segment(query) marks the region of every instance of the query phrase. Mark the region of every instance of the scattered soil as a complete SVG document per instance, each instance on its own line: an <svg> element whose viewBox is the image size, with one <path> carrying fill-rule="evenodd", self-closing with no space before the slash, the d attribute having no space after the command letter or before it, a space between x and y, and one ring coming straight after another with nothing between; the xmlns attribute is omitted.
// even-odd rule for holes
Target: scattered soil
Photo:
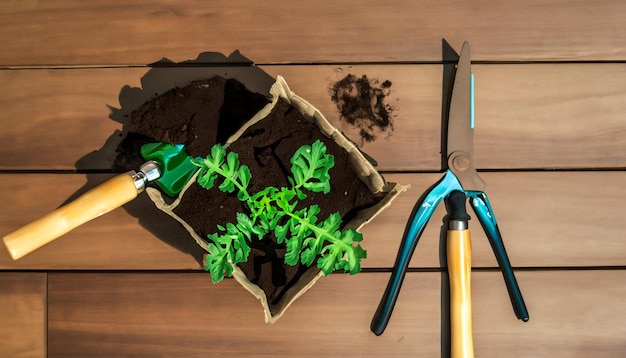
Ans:
<svg viewBox="0 0 626 358"><path fill-rule="evenodd" d="M332 101L336 104L340 114L340 119L359 129L359 134L364 142L371 142L377 139L380 134L385 134L386 137L390 136L394 129L393 122L393 114L394 108L389 104L384 101L389 94L392 83L388 80L380 82L376 79L370 80L365 74L360 78L353 74L348 74L345 78L331 85L330 90Z"/></svg>

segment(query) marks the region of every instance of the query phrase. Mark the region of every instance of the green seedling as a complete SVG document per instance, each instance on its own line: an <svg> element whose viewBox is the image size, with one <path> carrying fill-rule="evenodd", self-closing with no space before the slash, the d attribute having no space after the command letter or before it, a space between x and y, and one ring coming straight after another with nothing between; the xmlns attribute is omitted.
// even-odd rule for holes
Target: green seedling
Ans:
<svg viewBox="0 0 626 358"><path fill-rule="evenodd" d="M212 189L220 177L219 190L229 193L235 193L239 200L246 203L250 212L237 214L237 222L217 226L218 232L207 235L210 240L205 269L210 272L213 282L220 282L225 276L232 276L233 270L231 265L246 261L250 252L249 241L255 239L261 239L269 233L273 232L279 244L286 243L285 263L294 267L298 262L310 267L317 258L317 267L326 275L335 270L342 270L355 274L360 271L360 260L366 257L366 252L359 244L363 236L354 229L341 230L341 216L337 213L332 214L322 221L318 221L317 216L321 210L316 204L303 208L298 208L298 201L307 197L306 192L320 192L327 194L330 190L330 170L334 165L334 156L326 153L327 147L319 140L310 145L304 145L295 152L290 161L292 176L288 178L291 187L278 188L270 186L256 193L248 193L248 186L252 176L248 167L239 163L238 153L232 152L227 153L224 147L218 144L212 147L211 153L204 159L197 158L192 162L200 168L197 181L203 188Z"/></svg>

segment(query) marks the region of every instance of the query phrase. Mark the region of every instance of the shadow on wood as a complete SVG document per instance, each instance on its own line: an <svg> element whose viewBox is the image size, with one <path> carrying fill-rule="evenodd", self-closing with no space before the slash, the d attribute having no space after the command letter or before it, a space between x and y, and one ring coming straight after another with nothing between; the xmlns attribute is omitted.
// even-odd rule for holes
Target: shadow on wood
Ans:
<svg viewBox="0 0 626 358"><path fill-rule="evenodd" d="M109 136L101 148L85 155L76 162L75 166L78 171L87 171L87 182L62 204L68 203L106 180L102 175L95 175L90 168L108 168L113 172L118 171L113 164L118 154L118 147L129 133L131 113L144 103L173 88L181 88L196 80L208 79L217 76L227 79L235 79L245 85L251 92L269 95L269 89L275 80L237 51L227 56L216 52L204 52L199 54L196 59L176 63L165 58L149 65L150 69L141 79L141 88L131 87L127 85L122 88L119 95L120 108L107 105L111 111L109 119L122 124L122 131L117 130ZM188 234L179 224L157 209L147 195L143 194L123 207L127 212L138 219L140 224L157 237L178 250L190 254L202 266L204 251L191 240ZM144 160L139 156L139 147L137 147L136 170Z"/></svg>

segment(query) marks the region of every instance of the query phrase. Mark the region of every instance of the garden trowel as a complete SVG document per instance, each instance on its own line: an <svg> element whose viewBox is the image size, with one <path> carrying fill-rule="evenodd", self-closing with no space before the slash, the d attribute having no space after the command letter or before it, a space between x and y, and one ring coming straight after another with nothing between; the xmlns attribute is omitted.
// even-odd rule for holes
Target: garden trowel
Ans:
<svg viewBox="0 0 626 358"><path fill-rule="evenodd" d="M150 183L155 181L167 195L175 197L198 169L184 150L182 145L175 145L160 143L145 144L141 149L141 155L147 162L142 165L138 171L131 171L117 176L90 190L73 201L30 223L5 236L3 240L12 258L16 260L54 240L81 225L131 201Z"/></svg>

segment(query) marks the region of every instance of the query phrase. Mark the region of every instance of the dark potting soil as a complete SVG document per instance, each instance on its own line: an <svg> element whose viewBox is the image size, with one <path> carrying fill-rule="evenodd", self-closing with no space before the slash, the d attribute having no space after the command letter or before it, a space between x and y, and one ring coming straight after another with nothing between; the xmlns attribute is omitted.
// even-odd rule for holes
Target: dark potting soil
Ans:
<svg viewBox="0 0 626 358"><path fill-rule="evenodd" d="M359 210L373 205L380 199L374 196L351 168L347 153L332 140L324 136L315 124L311 123L288 103L281 99L267 117L247 129L242 136L226 149L238 153L240 161L251 169L252 177L248 190L253 194L269 186L289 186L290 158L300 146L319 140L326 144L328 152L335 157L335 166L330 170L331 182L331 192L326 195L319 193L307 193L307 197L299 202L299 208L314 204L320 205L319 222L332 213L338 212L346 222ZM173 90L146 103L133 113L131 132L120 147L119 162L130 163L128 159L136 156L140 146L148 141L163 141L171 143L184 143L191 155L204 157L215 143L222 143L266 103L264 96L248 92L239 82L229 85L239 90L227 94L228 81L218 78L208 80L195 82L185 88ZM253 240L250 244L252 249L248 261L238 265L248 278L265 292L270 305L275 304L308 268L298 266L292 267L284 264L285 247L276 243L273 235L267 235L263 240ZM195 184L188 189L174 212L192 226L202 238L217 231L217 226L236 221L236 212L247 212L247 207L232 194L223 193L216 188L207 190ZM128 153L129 149L137 152Z"/></svg>
<svg viewBox="0 0 626 358"><path fill-rule="evenodd" d="M115 168L121 171L136 170L144 162L139 150L143 144L153 142L162 142L185 145L186 152L193 157L205 157L215 143L223 143L256 113L270 101L266 96L248 91L242 83L233 79L225 79L218 76L210 79L195 81L185 87L172 89L145 103L131 113L131 119L128 133L118 148L118 154L114 164Z"/></svg>
<svg viewBox="0 0 626 358"><path fill-rule="evenodd" d="M387 137L393 130L393 106L385 102L386 97L389 95L392 82L388 80L381 82L376 79L370 79L365 75L358 77L352 73L348 75L330 86L331 99L337 106L341 116L340 119L359 129L359 133L363 141L370 142L374 141L380 133L386 133Z"/></svg>

